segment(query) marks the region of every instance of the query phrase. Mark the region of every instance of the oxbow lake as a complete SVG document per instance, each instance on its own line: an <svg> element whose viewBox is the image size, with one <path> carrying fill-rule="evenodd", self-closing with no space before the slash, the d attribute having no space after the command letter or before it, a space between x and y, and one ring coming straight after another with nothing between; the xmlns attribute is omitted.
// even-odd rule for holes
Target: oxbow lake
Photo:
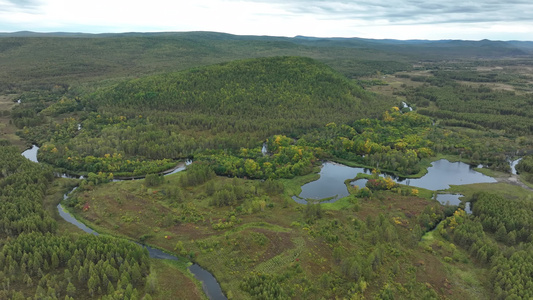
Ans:
<svg viewBox="0 0 533 300"><path fill-rule="evenodd" d="M417 179L393 178L395 182L415 187L423 188L436 191L448 189L452 185L460 185L478 183L488 183L497 182L494 178L485 175L474 170L470 165L460 162L450 162L444 159L433 162L431 167L428 168L428 173L422 177ZM371 170L363 168L351 167L331 162L325 162L320 171L318 180L308 183L302 186L302 191L298 197L292 197L295 201L305 204L305 199L315 199L317 200L329 198L326 202L333 202L341 198L349 195L347 188L344 183L345 180L355 178L359 173L370 174ZM365 186L367 179L361 179L350 183L361 188ZM454 197L450 197L442 201L455 202ZM386 175L381 174L382 177Z"/></svg>

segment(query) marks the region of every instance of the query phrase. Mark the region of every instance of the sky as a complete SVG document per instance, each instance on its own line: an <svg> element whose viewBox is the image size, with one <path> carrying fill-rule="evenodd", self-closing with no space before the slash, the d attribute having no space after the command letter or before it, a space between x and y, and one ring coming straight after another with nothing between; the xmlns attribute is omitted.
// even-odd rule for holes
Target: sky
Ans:
<svg viewBox="0 0 533 300"><path fill-rule="evenodd" d="M194 31L212 31L243 35L295 36L299 35L321 37L355 37L381 39L453 39L476 40L486 39L495 40L533 40L533 1L527 0L372 0L169 0L0 0L0 32L32 31L39 32L73 32L96 33Z"/></svg>

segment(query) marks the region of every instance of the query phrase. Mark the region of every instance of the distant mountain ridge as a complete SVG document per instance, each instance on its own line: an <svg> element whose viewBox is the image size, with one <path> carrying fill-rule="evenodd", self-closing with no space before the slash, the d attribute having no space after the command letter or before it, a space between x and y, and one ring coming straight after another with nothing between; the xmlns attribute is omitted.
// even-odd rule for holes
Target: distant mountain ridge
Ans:
<svg viewBox="0 0 533 300"><path fill-rule="evenodd" d="M138 37L175 36L192 36L222 40L267 40L290 41L297 43L317 43L333 45L352 46L393 45L417 45L434 46L471 46L475 47L488 46L506 46L512 48L528 49L533 52L533 41L505 41L484 39L479 41L473 40L447 39L437 40L415 39L406 40L386 39L376 39L352 37L317 37L307 36L283 37L271 36L239 35L217 32L202 31L180 32L135 32L113 33L99 33L95 34L91 33L73 32L50 32L46 33L27 31L17 31L19 32L0 33L0 37L79 37L83 38L96 37L109 37L134 36Z"/></svg>
<svg viewBox="0 0 533 300"><path fill-rule="evenodd" d="M238 35L205 31L183 32L139 32L92 34L88 33L68 33L64 32L44 33L23 31L11 33L0 33L0 91L7 93L33 89L37 86L47 89L59 84L65 86L82 81L98 81L113 78L130 78L144 75L183 70L241 59L278 56L299 56L312 58L326 64L350 79L377 74L391 74L401 71L407 71L420 62L436 62L446 60L529 58L533 55L533 42L507 41L417 40L380 40L356 38L328 38L297 36L289 37Z"/></svg>

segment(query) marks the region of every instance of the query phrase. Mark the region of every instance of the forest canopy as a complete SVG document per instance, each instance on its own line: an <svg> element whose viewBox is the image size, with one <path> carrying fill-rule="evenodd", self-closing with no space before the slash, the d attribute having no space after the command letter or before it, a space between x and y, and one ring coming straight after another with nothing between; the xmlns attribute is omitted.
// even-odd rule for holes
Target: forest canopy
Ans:
<svg viewBox="0 0 533 300"><path fill-rule="evenodd" d="M344 124L366 116L376 116L388 107L386 100L365 91L359 86L322 63L304 57L274 57L237 61L174 73L168 73L128 80L76 99L64 99L43 109L36 115L26 116L23 112L29 109L25 106L14 114L16 123L27 119L43 120L41 125L22 132L27 139L35 141L42 146L39 156L40 160L74 172L105 172L120 176L130 174L137 175L166 170L172 167L172 160L190 157L206 149L215 149L237 151L243 147L256 147L273 135L282 134L294 138L311 129L321 128L331 122ZM67 117L57 123L45 116L61 114L62 112L79 113L79 118Z"/></svg>

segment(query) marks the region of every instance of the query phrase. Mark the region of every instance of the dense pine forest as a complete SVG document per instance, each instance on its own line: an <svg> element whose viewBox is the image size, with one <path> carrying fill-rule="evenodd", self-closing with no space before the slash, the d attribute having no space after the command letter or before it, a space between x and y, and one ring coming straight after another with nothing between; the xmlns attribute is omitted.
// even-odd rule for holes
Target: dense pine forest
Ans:
<svg viewBox="0 0 533 300"><path fill-rule="evenodd" d="M183 33L84 35L0 35L0 299L207 299L200 283L187 268L194 262L213 274L227 299L527 299L533 297L533 225L533 115L527 108L533 104L533 47L528 43L445 41L408 42L353 39L286 38L242 36L205 32ZM465 162L497 182L460 185L437 191L394 181L399 178L422 178L433 162L440 159ZM303 185L317 179L323 161L369 170L345 181L348 197L317 199L298 198ZM58 216L57 203L101 235L88 235ZM177 261L151 258L147 250L133 242L150 245L178 257ZM21 156L21 152L33 144L39 146L36 163ZM458 204L437 202L440 193L462 194ZM364 187L350 184L357 178L366 180ZM516 161L516 173L509 162Z"/></svg>
<svg viewBox="0 0 533 300"><path fill-rule="evenodd" d="M109 299L116 299L125 297L138 299L144 295L144 286L149 267L148 252L125 240L110 237L100 238L89 235L77 236L58 234L56 222L43 206L43 201L53 178L52 168L31 162L21 156L19 150L13 147L1 147L2 175L0 182L2 188L0 193L2 218L0 225L2 244L0 252L0 278L3 289L0 293L1 299L25 299L29 297L37 299L76 299L83 298L87 295Z"/></svg>

